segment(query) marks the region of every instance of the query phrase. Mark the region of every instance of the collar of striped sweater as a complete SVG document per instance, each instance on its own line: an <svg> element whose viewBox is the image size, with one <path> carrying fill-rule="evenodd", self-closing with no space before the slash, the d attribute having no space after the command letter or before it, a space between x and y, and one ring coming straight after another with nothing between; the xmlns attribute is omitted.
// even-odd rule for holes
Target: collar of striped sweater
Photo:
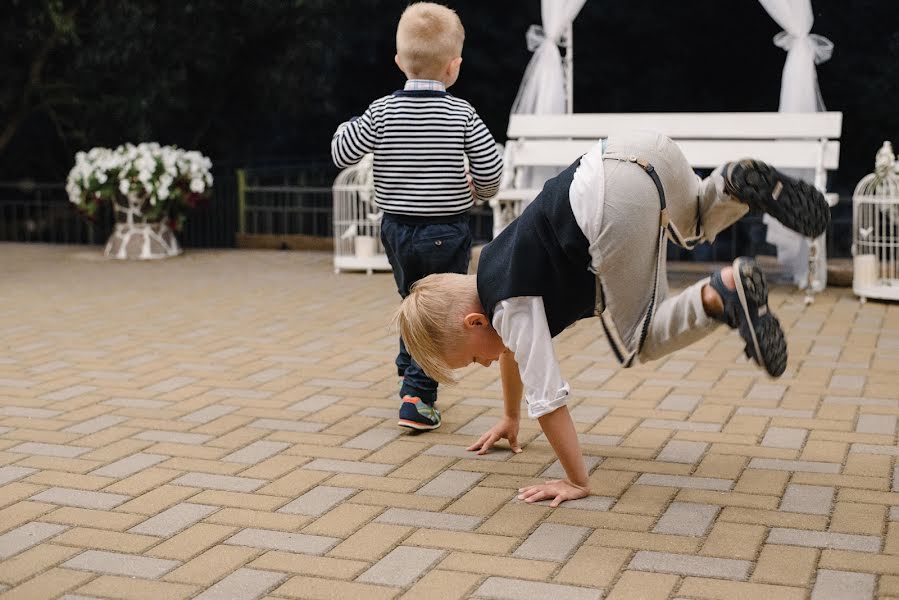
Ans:
<svg viewBox="0 0 899 600"><path fill-rule="evenodd" d="M404 86L404 91L418 91L422 90L446 92L445 86L442 82L434 80L414 79L409 79Z"/></svg>

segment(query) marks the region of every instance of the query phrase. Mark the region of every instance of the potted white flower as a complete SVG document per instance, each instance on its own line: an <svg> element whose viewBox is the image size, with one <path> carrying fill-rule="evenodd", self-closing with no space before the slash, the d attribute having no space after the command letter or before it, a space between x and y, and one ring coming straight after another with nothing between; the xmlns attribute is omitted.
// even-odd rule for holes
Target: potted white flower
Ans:
<svg viewBox="0 0 899 600"><path fill-rule="evenodd" d="M107 201L113 204L117 224L105 248L106 256L122 259L153 259L174 256L181 253L175 233L181 230L186 220L188 210L195 207L210 196L212 183L211 160L196 151L188 151L172 146L161 146L155 143L128 144L112 149L99 147L76 154L74 166L68 175L66 189L70 200L92 221L100 204Z"/></svg>

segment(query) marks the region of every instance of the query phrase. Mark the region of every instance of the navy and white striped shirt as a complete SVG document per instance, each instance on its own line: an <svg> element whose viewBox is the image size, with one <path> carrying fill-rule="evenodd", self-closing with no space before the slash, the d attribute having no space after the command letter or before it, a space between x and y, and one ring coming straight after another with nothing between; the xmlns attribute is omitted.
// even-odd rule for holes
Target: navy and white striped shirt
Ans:
<svg viewBox="0 0 899 600"><path fill-rule="evenodd" d="M498 191L503 165L493 137L472 106L466 101L448 94L440 81L409 80L404 89L374 101L362 116L340 125L331 142L332 158L338 167L345 168L358 162L366 153L374 153L374 182L377 205L387 213L416 216L448 216L462 214L470 209L475 201L466 176L465 159L467 155L475 193L479 200L491 199Z"/></svg>

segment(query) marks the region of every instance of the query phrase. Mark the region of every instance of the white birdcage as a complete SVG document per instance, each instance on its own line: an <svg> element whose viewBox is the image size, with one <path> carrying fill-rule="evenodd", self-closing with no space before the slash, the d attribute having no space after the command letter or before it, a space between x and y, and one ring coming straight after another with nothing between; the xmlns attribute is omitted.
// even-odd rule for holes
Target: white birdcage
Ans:
<svg viewBox="0 0 899 600"><path fill-rule="evenodd" d="M333 217L335 250L334 259L335 272L346 270L362 270L370 274L376 270L392 270L380 240L380 227L381 211L375 206L372 167L373 156L369 153L356 165L340 171L333 184Z"/></svg>
<svg viewBox="0 0 899 600"><path fill-rule="evenodd" d="M853 197L853 291L864 301L868 298L899 300L899 176L894 170L896 161L891 144L885 141L875 158L875 171L862 179L856 187Z"/></svg>

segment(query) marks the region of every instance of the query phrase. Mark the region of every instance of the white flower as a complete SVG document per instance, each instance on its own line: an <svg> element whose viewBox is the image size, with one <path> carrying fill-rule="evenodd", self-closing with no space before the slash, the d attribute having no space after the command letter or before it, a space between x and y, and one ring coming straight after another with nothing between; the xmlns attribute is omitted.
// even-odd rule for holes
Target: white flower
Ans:
<svg viewBox="0 0 899 600"><path fill-rule="evenodd" d="M127 195L130 189L130 181L126 179L122 179L119 183L119 190L123 195Z"/></svg>
<svg viewBox="0 0 899 600"><path fill-rule="evenodd" d="M192 192L198 193L202 193L205 189L205 185L202 179L195 178L190 181L190 188Z"/></svg>

